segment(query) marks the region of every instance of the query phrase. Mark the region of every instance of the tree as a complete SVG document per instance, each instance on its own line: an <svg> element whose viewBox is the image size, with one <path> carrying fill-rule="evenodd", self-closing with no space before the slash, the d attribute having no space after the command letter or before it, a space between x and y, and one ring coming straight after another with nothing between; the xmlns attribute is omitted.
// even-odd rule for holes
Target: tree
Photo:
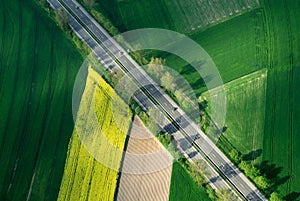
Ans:
<svg viewBox="0 0 300 201"><path fill-rule="evenodd" d="M274 191L271 195L269 200L272 201L283 201L283 199L280 195L279 193L275 192Z"/></svg>
<svg viewBox="0 0 300 201"><path fill-rule="evenodd" d="M173 141L172 143L168 144L168 145L167 149L169 153L173 156L174 160L178 161L181 157L182 154L181 153L177 148L175 144L174 143Z"/></svg>
<svg viewBox="0 0 300 201"><path fill-rule="evenodd" d="M246 176L250 177L251 179L255 179L255 177L257 177L260 173L260 171L255 167L245 161L242 161L238 166L245 172Z"/></svg>
<svg viewBox="0 0 300 201"><path fill-rule="evenodd" d="M174 92L174 96L175 96L179 104L182 108L182 109L188 113L192 113L190 114L191 116L193 111L197 110L197 109L193 101L186 95L182 89L179 89Z"/></svg>
<svg viewBox="0 0 300 201"><path fill-rule="evenodd" d="M250 178L252 177L253 178L258 176L259 174L260 176L260 172L259 169L258 169L254 166L250 164L249 163L250 170L249 168L248 174Z"/></svg>
<svg viewBox="0 0 300 201"><path fill-rule="evenodd" d="M209 178L211 175L209 171L208 170L207 163L203 160L197 160L195 163L195 164L199 170L201 174Z"/></svg>
<svg viewBox="0 0 300 201"><path fill-rule="evenodd" d="M263 176L258 176L254 178L254 182L256 183L258 187L264 190L270 187L270 186L267 179Z"/></svg>
<svg viewBox="0 0 300 201"><path fill-rule="evenodd" d="M49 2L48 4L47 0L38 0L39 4L44 8L49 8Z"/></svg>
<svg viewBox="0 0 300 201"><path fill-rule="evenodd" d="M171 91L175 90L176 85L174 81L174 79L170 73L168 72L167 72L162 76L161 81L161 85L167 89L167 90Z"/></svg>
<svg viewBox="0 0 300 201"><path fill-rule="evenodd" d="M238 200L238 198L231 190L227 189L221 189L217 191L217 200L220 201L231 201Z"/></svg>
<svg viewBox="0 0 300 201"><path fill-rule="evenodd" d="M158 133L162 130L161 129L159 125L159 120L161 120L161 115L162 115L160 111L152 108L150 107L149 109L148 107L149 122L148 128L151 130L154 135L160 134Z"/></svg>
<svg viewBox="0 0 300 201"><path fill-rule="evenodd" d="M232 149L229 154L231 158L234 162L234 163L239 164L241 160L241 156L239 152L235 149Z"/></svg>
<svg viewBox="0 0 300 201"><path fill-rule="evenodd" d="M203 185L207 182L206 181L202 174L201 173L201 172L199 168L196 164L190 164L189 167L189 171L195 182L199 184L199 185Z"/></svg>
<svg viewBox="0 0 300 201"><path fill-rule="evenodd" d="M149 74L153 76L154 76L155 79L157 79L162 76L162 75L164 68L165 60L161 58L156 58L152 57L148 65L148 69L147 69Z"/></svg>
<svg viewBox="0 0 300 201"><path fill-rule="evenodd" d="M145 58L146 52L147 51L143 50L142 46L139 44L136 45L135 44L133 49L135 50L132 55L138 62L141 65L147 64L148 62ZM123 40L119 41L122 42L122 41Z"/></svg>
<svg viewBox="0 0 300 201"><path fill-rule="evenodd" d="M68 24L68 16L66 12L61 8L61 9L56 10L55 13L55 18L58 24L63 30L67 32L68 31L70 31L70 28Z"/></svg>
<svg viewBox="0 0 300 201"><path fill-rule="evenodd" d="M94 7L95 3L95 0L83 0L84 4L86 4L90 9Z"/></svg>
<svg viewBox="0 0 300 201"><path fill-rule="evenodd" d="M203 186L203 185L207 184L206 178L209 178L210 176L210 172L208 171L207 164L204 160L198 160L194 162L196 163L191 163L188 168L191 175L198 184Z"/></svg>
<svg viewBox="0 0 300 201"><path fill-rule="evenodd" d="M210 199L213 201L217 199L215 190L214 189L213 190L211 186L207 186L206 189L206 191Z"/></svg>

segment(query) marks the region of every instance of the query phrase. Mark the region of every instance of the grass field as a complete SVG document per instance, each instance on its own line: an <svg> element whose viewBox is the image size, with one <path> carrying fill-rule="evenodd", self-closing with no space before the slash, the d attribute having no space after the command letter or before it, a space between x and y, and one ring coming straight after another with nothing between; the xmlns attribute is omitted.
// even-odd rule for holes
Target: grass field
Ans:
<svg viewBox="0 0 300 201"><path fill-rule="evenodd" d="M201 27L188 35L206 50L215 63L224 81L228 82L263 68L267 67L266 34L266 27L264 23L264 17L263 10L257 5L257 1L248 1L248 5L243 5L247 1L232 1L228 2L220 1L212 1L206 0L201 2L192 0L188 2L180 0L166 1L162 0L148 1L137 1L133 0L115 1L97 1L96 8L106 14L113 23L116 26L122 31L126 31L139 28L152 27L156 27L169 29L181 32L177 27L182 23L188 26L202 19L194 17L200 13L206 16L205 11L211 13L223 12L228 16L234 10L238 10L244 7L246 12L229 20L223 21L216 21L217 25L207 28ZM199 79L199 74L194 71L191 66L176 56L166 53L150 51L151 55L146 57L156 56L166 58L166 65L175 69L185 77L192 86L198 95L207 89L203 85L203 81ZM215 11L211 11L208 7L213 7ZM205 12L200 12L203 8ZM209 2L211 6L206 5Z"/></svg>
<svg viewBox="0 0 300 201"><path fill-rule="evenodd" d="M300 163L299 136L300 115L298 87L300 86L300 20L300 3L295 0L261 0L261 7L253 10L255 6L251 0L250 7L235 0L237 6L230 4L217 12L204 9L208 12L218 14L214 16L207 15L209 19L202 18L206 13L196 9L199 1L172 0L142 1L130 0L98 1L97 7L104 12L121 31L146 27L159 27L187 33L207 51L215 62L226 85L228 103L227 130L225 134L229 141L245 154L263 147L261 160L267 161L261 168L268 171L268 175L287 200L299 200L300 190L300 173L297 169ZM1 165L0 182L1 200L56 200L62 175L67 144L73 130L71 114L71 93L73 82L81 57L44 13L30 1L13 0L7 2L0 7L0 122L0 155ZM64 177L60 198L67 196L79 196L92 198L111 197L115 188L116 172L106 172L111 179L106 194L96 195L94 189L102 185L94 183L105 171L105 167L95 162L79 143L75 133L70 144L73 148L68 153L80 158L79 164L72 156L68 159L66 167L68 174L77 173L69 180ZM191 200L195 199L193 185L184 183L184 178L188 178L179 165L174 164L170 200L189 195ZM201 94L205 89L198 76L184 61L164 53L157 54L167 59L167 64L182 73L194 88L197 94ZM231 10L245 8L245 14L234 18L217 19L224 13L230 15ZM263 68L267 68L268 76L257 80ZM94 172L92 168L97 168L102 171L90 177ZM89 168L84 168L81 162L88 162ZM79 183L79 177L85 177L84 182ZM72 189L73 182L81 186ZM183 188L186 194L181 194ZM265 103L263 96L266 92ZM205 20L210 23L205 25ZM73 192L80 188L79 192Z"/></svg>
<svg viewBox="0 0 300 201"><path fill-rule="evenodd" d="M266 61L265 42L264 29L262 17L263 15L259 8L248 13L225 22L201 32L191 35L191 38L204 48L211 57L216 65L222 78L225 83L246 75L266 67ZM164 53L156 56L166 58L166 65L175 69L183 75L191 85L198 95L206 89L202 87L202 83L199 79L199 74L192 69L187 63L175 56Z"/></svg>
<svg viewBox="0 0 300 201"><path fill-rule="evenodd" d="M121 111L114 111L114 116L111 109L111 98L113 95L113 90L97 73L90 68L88 77L79 108L75 129L69 146L69 150L58 200L96 200L107 201L114 200L114 196L117 184L118 172L122 157L122 151L124 147L127 134L123 131L130 128L131 116L125 117ZM107 144L96 137L99 135L99 130L91 130L96 128L92 120L92 115L90 112L93 97L95 97L96 112L101 130L105 136L113 146L121 151L117 153L110 149ZM110 168L95 159L91 153L91 148L97 151L102 160L103 159L108 158L111 166L116 167L116 170ZM87 132L94 132L91 140L86 140L87 143L82 143L83 135L79 139L78 132ZM119 128L116 123L117 119L121 120L123 128ZM119 97L118 102L120 106L125 106L125 104ZM95 80L99 83L95 90L94 85ZM87 136L90 134L86 133L83 136ZM96 145L100 142L100 147ZM84 126L81 128L77 127L79 126Z"/></svg>
<svg viewBox="0 0 300 201"><path fill-rule="evenodd" d="M73 82L82 59L80 55L71 43L59 29L33 1L13 0L2 2L0 8L0 137L0 200L56 200L63 172L68 143L72 133L73 127L71 108Z"/></svg>
<svg viewBox="0 0 300 201"><path fill-rule="evenodd" d="M300 19L299 2L295 0L261 0L261 7L242 15L202 31L203 26L196 32L190 34L191 38L198 42L209 54L217 66L223 79L228 85L228 98L229 104L227 121L229 130L224 135L244 153L254 151L246 137L240 139L241 135L255 135L257 139L263 139L263 144L258 143L257 148L263 146L262 160L268 161L262 166L263 170L269 169L269 175L282 194L287 195L286 199L295 201L300 193L300 175L297 169L299 165L299 126L300 120L298 103L300 98L296 90L299 85L300 49L299 45L300 37L299 19ZM168 4L163 1L155 1L151 2L145 1L124 1L98 2L102 9L117 26L123 31L131 29L146 27L161 27L184 32L180 20L184 21L193 16L196 9L192 9L187 17L183 19L182 15L186 14L185 8L180 9L174 8L181 3L175 0ZM162 52L159 56L166 58L168 65L176 69L183 74L199 94L205 90L197 74L183 61ZM251 84L243 85L247 88L242 87L230 86L231 82L238 84L244 80L239 78L265 68L268 70L267 83L256 83L266 88L266 97L265 107L261 101L256 109L251 101L258 101L262 96L264 89L260 88L255 93L256 86ZM242 114L240 108L244 108L248 111L254 108L256 113ZM191 28L199 19L195 19L189 23L184 23ZM170 13L168 9L177 10L176 15L179 20ZM249 91L250 95L238 96L243 90ZM237 120L237 115L241 115L242 119L239 124L233 125ZM234 99L241 99L249 102L238 101ZM258 122L264 118L264 124ZM235 93L231 88L237 90ZM255 127L252 131L251 125Z"/></svg>
<svg viewBox="0 0 300 201"><path fill-rule="evenodd" d="M226 129L224 135L232 145L244 154L248 154L252 151L253 159L256 159L255 155L262 152L263 144L264 128L266 100L266 89L267 75L266 68L227 83L224 86L226 92L227 106L226 123L225 121ZM210 96L218 96L218 88L210 91L210 95L207 92L201 95L209 100ZM255 161L257 165L261 160L261 154L259 160ZM251 157L249 154L249 160Z"/></svg>
<svg viewBox="0 0 300 201"><path fill-rule="evenodd" d="M287 200L299 200L300 188L300 172L298 168L300 164L300 132L299 128L300 122L300 108L298 104L300 101L299 89L300 83L300 31L299 23L300 15L300 5L298 1L270 1L266 0L263 5L266 13L267 25L269 29L268 46L269 55L267 93L265 130L264 141L263 158L280 170L269 173L276 181L282 194L288 194Z"/></svg>
<svg viewBox="0 0 300 201"><path fill-rule="evenodd" d="M267 68L267 60L266 41L265 33L266 29L264 25L263 12L261 9L256 9L252 11L235 18L222 23L200 32L195 33L189 36L192 39L196 42L209 54L219 71L224 83L231 81L238 78L252 73L263 68ZM203 81L193 67L185 61L177 56L171 54L167 52L155 51L146 51L145 59L150 60L152 56L164 58L166 61L165 65L171 67L184 76L186 80L190 83L197 95L198 95L207 90ZM189 52L190 57L194 52ZM138 39L134 45L138 45ZM199 52L195 52L196 55Z"/></svg>
<svg viewBox="0 0 300 201"><path fill-rule="evenodd" d="M181 200L197 201L201 200L202 201L210 201L210 199L204 190L199 187L194 181L193 179L179 163L175 162L173 165L172 175L171 179L171 183L169 201L183 201Z"/></svg>
<svg viewBox="0 0 300 201"><path fill-rule="evenodd" d="M300 176L297 168L300 162L299 149L299 126L300 120L298 103L300 98L296 90L299 85L300 49L299 2L295 0L261 0L260 7L247 13L202 31L203 26L197 31L190 34L191 38L198 42L209 54L216 64L225 83L229 82L228 86L228 130L224 135L244 153L254 151L249 142L243 135L255 134L259 140L263 138L263 144L258 143L257 148L263 146L262 160L266 160L268 164L263 166L263 170L269 169L273 172L269 176L282 193L289 200L296 200L300 192ZM98 1L103 10L118 27L121 31L144 27L159 27L177 30L177 22L172 15L166 12L170 7L160 1L149 2L145 1L139 2L132 5L129 1L114 1L105 5ZM183 61L173 56L161 52L155 56L166 57L166 64L174 68L184 75L194 88L197 94L202 93L205 89L197 74ZM267 83L248 84L243 87L229 86L233 83L240 84L240 78L265 68L268 70ZM261 85L266 88L265 107L261 101L256 109L254 103L248 104L252 100L258 101L265 89L257 88L258 93L254 90ZM242 114L241 107L248 111L254 108L256 113ZM237 96L244 91L249 91L251 95ZM237 119L237 115L242 115L239 123L234 125ZM176 13L179 19L184 9ZM178 1L173 0L171 4L175 5ZM131 6L135 7L131 11L127 8ZM241 99L249 102L238 101L234 99ZM256 129L251 131L251 124ZM139 14L140 9L145 15ZM263 124L258 121L265 119ZM231 88L237 90L235 93ZM156 12L162 10L165 12ZM240 139L240 142L235 139Z"/></svg>
<svg viewBox="0 0 300 201"><path fill-rule="evenodd" d="M286 200L299 200L300 190L300 175L297 169L300 163L299 148L299 126L300 120L298 103L300 99L298 92L300 71L300 48L299 44L300 38L300 30L299 26L300 12L299 14L300 5L295 1L269 1L265 0L262 5L263 9L263 17L265 20L264 29L266 32L266 39L265 50L259 52L260 56L265 52L267 57L266 61L266 65L268 73L266 86L265 119L263 125L255 133L258 139L263 137L262 152L262 156L260 160L265 161L262 165L261 168L271 179L274 184L273 190L277 189L284 195ZM236 116L232 116L230 110L232 106L232 97L239 95L228 93L228 113L227 120L229 131L224 133L232 143L242 151L247 152L247 147L250 142L237 134L233 139L229 121L238 123L231 126L234 130L244 127L249 126L249 119L244 114L240 126ZM234 104L233 111L240 115L240 106L247 109L249 105ZM253 123L258 122L257 118L261 120L263 116L261 112L251 118ZM262 89L257 87L258 92L248 97L258 97ZM234 98L237 100L243 99L249 95ZM248 147L248 152L256 150L249 147ZM248 92L248 88L243 87L243 91ZM257 107L263 109L260 102ZM260 147L262 141L260 141L257 146ZM216 28L226 24L226 23L217 26ZM249 58L246 54L243 58ZM240 79L233 81L238 83ZM246 132L241 134L247 135Z"/></svg>
<svg viewBox="0 0 300 201"><path fill-rule="evenodd" d="M208 26L221 22L259 6L256 0L245 1L237 0L226 1L222 0L203 0L205 1L191 0L187 1L183 0L155 0L157 1L149 0L140 1L138 0L105 0L103 1L97 0L99 10L100 10L109 17L116 26L122 31L148 27L154 28L162 28L171 29L183 33L189 33Z"/></svg>

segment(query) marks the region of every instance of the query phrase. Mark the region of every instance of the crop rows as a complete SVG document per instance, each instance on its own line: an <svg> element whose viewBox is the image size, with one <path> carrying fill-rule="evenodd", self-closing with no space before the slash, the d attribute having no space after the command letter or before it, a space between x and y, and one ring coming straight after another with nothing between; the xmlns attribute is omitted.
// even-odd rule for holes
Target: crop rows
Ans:
<svg viewBox="0 0 300 201"><path fill-rule="evenodd" d="M70 144L62 182L59 195L59 200L113 200L116 188L118 175L118 171L122 158L122 150L124 149L126 134L124 131L129 129L131 118L130 114L126 117L123 112L115 110L113 115L111 108L111 100L114 94L113 90L96 72L89 68L89 74L86 82L86 86L83 93L79 108L74 131ZM108 140L109 144L103 142L99 136L99 130L95 129L98 126L92 124L96 123L92 120L94 112L91 104L95 104L96 114L102 133ZM126 106L119 98L115 97L118 104L122 109ZM113 146L120 150L120 152L113 152L109 146ZM122 122L122 127L115 122ZM77 132L85 132L83 136ZM90 139L82 139L87 136ZM103 165L103 161L109 162ZM97 152L97 156L93 155ZM115 169L110 168L115 166Z"/></svg>
<svg viewBox="0 0 300 201"><path fill-rule="evenodd" d="M263 157L270 164L274 164L274 168L278 168L282 167L282 171L268 174L275 181L276 187L278 187L282 194L287 194L287 200L296 200L295 193L300 191L299 174L298 168L300 163L299 156L299 123L300 119L299 114L299 105L300 97L298 92L299 84L300 49L299 44L300 39L299 20L299 13L300 5L295 1L286 1L285 0L276 2L270 1L264 1L264 7L269 30L268 45L269 58L268 69L268 75L266 112L264 144Z"/></svg>
<svg viewBox="0 0 300 201"><path fill-rule="evenodd" d="M266 69L263 69L225 84L224 86L226 94L227 109L226 114L226 120L225 124L226 128L224 135L229 141L235 147L244 154L247 154L253 151L261 151L263 144L265 112L266 92L266 84L267 74ZM208 99L218 95L218 89L210 90L210 93L206 92L202 96ZM260 163L260 160L255 161Z"/></svg>
<svg viewBox="0 0 300 201"><path fill-rule="evenodd" d="M11 0L2 4L0 10L0 111L0 159L1 163L0 174L0 200L56 200L62 175L67 148L69 138L72 132L73 124L71 113L71 98L72 86L81 58L77 51L72 50L73 46L65 38L58 28L32 0L25 1Z"/></svg>
<svg viewBox="0 0 300 201"><path fill-rule="evenodd" d="M175 0L173 1L165 1L173 20L176 22L175 25L177 31L189 33L191 31L224 21L231 17L248 11L254 8L260 6L256 0L245 1L241 0L201 0L203 1L195 0L186 1L184 0Z"/></svg>
<svg viewBox="0 0 300 201"><path fill-rule="evenodd" d="M225 21L231 18L259 7L259 2L256 0L225 0L188 0L190 1L182 0L158 0L154 1L150 0L141 1L137 0L115 1L105 0L103 1L98 1L99 6L99 10L109 17L116 26L122 31L147 27L157 27L171 29L183 33L188 33Z"/></svg>

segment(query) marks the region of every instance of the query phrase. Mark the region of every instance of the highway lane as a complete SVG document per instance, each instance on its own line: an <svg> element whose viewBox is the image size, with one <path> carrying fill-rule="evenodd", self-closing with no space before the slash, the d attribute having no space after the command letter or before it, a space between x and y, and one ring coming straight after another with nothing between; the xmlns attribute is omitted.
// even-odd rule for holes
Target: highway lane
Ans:
<svg viewBox="0 0 300 201"><path fill-rule="evenodd" d="M114 57L113 60L117 60L119 64L125 68L138 83L152 83L144 88L146 94L152 98L167 115L171 118L178 128L184 132L189 140L197 147L199 151L203 152L214 166L226 177L231 184L235 186L242 195L249 200L266 200L257 190L231 162L226 157L207 137L203 132L198 129L197 125L188 118L185 114L156 84L138 65L126 52L124 49L119 46L117 42L110 38L110 37L97 22L96 22L81 8L79 4L71 0L62 0L64 6L68 8L72 13L85 27L93 36L99 42L104 46L105 50L109 52L109 56ZM194 134L200 135L197 140L191 139ZM90 38L85 41L91 43ZM178 110L174 110L175 107L179 108ZM90 45L94 47L96 46Z"/></svg>

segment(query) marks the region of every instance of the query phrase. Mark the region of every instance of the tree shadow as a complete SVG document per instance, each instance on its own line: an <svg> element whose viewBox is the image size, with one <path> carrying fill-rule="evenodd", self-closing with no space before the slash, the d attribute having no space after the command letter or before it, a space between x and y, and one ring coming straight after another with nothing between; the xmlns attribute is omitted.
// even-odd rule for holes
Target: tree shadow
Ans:
<svg viewBox="0 0 300 201"><path fill-rule="evenodd" d="M297 200L300 196L300 193L298 192L293 192L289 194L285 196L284 195L284 200L289 201L293 201Z"/></svg>
<svg viewBox="0 0 300 201"><path fill-rule="evenodd" d="M204 101L198 102L198 107L199 105L200 110L205 110L208 106L208 101L206 100L202 100Z"/></svg>
<svg viewBox="0 0 300 201"><path fill-rule="evenodd" d="M166 126L164 126L162 130L165 132L168 132L166 133L172 134L178 131L178 129L171 123L167 124Z"/></svg>
<svg viewBox="0 0 300 201"><path fill-rule="evenodd" d="M200 88L206 86L206 85L203 79L201 78L198 79L192 83L191 82L192 87L194 90L198 88Z"/></svg>
<svg viewBox="0 0 300 201"><path fill-rule="evenodd" d="M214 78L210 75L203 77L200 75L199 74L197 70L190 64L186 64L186 65L182 67L179 71L180 74L188 80L194 91L200 88L205 87L207 82L211 81ZM194 65L199 66L199 68L205 63L200 61L198 62L194 62ZM198 79L195 79L192 83L190 79L187 78L192 77L190 76L194 77L198 77ZM198 96L201 94L195 94ZM197 73L197 76L196 75Z"/></svg>
<svg viewBox="0 0 300 201"><path fill-rule="evenodd" d="M187 65L183 66L180 72L182 75L189 75L194 73L197 72L190 64L185 64Z"/></svg>
<svg viewBox="0 0 300 201"><path fill-rule="evenodd" d="M183 139L179 139L177 142L177 146L178 146L182 149L180 150L186 151L192 147L192 144L185 138L181 138Z"/></svg>
<svg viewBox="0 0 300 201"><path fill-rule="evenodd" d="M228 128L227 126L223 126L222 128L218 129L217 134L221 134L225 132Z"/></svg>
<svg viewBox="0 0 300 201"><path fill-rule="evenodd" d="M196 151L194 151L188 154L189 158L191 158L191 159L197 155L199 153Z"/></svg>
<svg viewBox="0 0 300 201"><path fill-rule="evenodd" d="M242 159L246 161L253 161L255 160L262 155L262 149L259 149L251 151L248 153L243 155Z"/></svg>
<svg viewBox="0 0 300 201"><path fill-rule="evenodd" d="M269 192L270 193L276 190L281 185L287 182L290 178L290 176L289 175L281 177L278 175L282 172L283 168L284 167L278 167L274 164L269 164L269 162L268 161L264 161L257 167L260 169L261 173L266 175L266 177L270 180L271 184L272 184L268 190Z"/></svg>

